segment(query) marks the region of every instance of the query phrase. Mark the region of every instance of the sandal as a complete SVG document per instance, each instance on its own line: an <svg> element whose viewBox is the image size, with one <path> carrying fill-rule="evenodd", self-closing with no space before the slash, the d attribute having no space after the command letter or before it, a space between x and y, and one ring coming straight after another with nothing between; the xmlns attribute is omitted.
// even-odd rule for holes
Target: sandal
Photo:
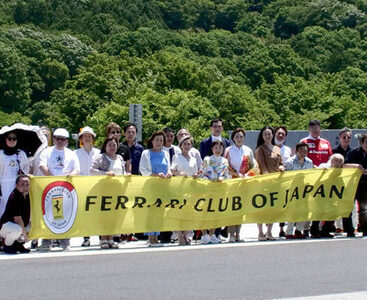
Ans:
<svg viewBox="0 0 367 300"><path fill-rule="evenodd" d="M260 234L259 233L258 240L261 241L265 241L268 239L264 236L266 235Z"/></svg>
<svg viewBox="0 0 367 300"><path fill-rule="evenodd" d="M113 241L114 240L109 240L107 243L109 248L116 249L120 248L119 247L118 244Z"/></svg>
<svg viewBox="0 0 367 300"><path fill-rule="evenodd" d="M268 240L273 241L277 239L271 235L273 234L268 234L268 232L265 236L266 240Z"/></svg>
<svg viewBox="0 0 367 300"><path fill-rule="evenodd" d="M102 240L100 243L101 250L102 249L108 249L109 247L109 245L107 241L106 240Z"/></svg>

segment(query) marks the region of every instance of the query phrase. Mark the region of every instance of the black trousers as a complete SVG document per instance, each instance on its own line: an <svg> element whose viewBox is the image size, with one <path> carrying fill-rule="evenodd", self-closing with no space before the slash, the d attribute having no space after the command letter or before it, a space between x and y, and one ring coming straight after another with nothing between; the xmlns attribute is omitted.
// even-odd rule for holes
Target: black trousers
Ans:
<svg viewBox="0 0 367 300"><path fill-rule="evenodd" d="M356 198L359 204L359 222L362 232L367 234L367 180L361 180L358 186L357 192L356 194Z"/></svg>
<svg viewBox="0 0 367 300"><path fill-rule="evenodd" d="M310 233L313 234L320 234L321 232L325 233L330 233L332 230L333 232L333 225L335 221L325 221L323 226L322 227L321 231L319 229L319 225L320 221L312 221L311 227L310 229Z"/></svg>

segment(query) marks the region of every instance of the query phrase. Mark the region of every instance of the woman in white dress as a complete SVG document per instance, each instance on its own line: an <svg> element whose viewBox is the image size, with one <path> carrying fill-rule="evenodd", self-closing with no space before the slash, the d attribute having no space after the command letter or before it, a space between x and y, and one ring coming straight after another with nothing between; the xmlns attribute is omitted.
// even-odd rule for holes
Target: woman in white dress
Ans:
<svg viewBox="0 0 367 300"><path fill-rule="evenodd" d="M17 136L15 132L10 132L5 135L4 141L3 139L2 144L2 150L0 150L0 171L1 191L0 212L0 216L4 213L9 196L15 187L16 178L20 173L29 174L29 162L25 152L17 148Z"/></svg>
<svg viewBox="0 0 367 300"><path fill-rule="evenodd" d="M193 139L189 136L184 136L179 142L179 146L181 153L174 155L171 168L172 175L177 176L192 177L197 178L198 174L199 166L198 168L196 158L189 154L189 152L193 145ZM188 236L189 231L178 231L178 237L179 245L190 245L190 240Z"/></svg>

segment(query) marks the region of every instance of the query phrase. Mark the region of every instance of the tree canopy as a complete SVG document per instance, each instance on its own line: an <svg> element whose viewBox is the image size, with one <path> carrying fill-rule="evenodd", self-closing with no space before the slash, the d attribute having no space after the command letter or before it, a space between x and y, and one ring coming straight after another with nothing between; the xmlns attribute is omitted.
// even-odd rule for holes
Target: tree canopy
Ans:
<svg viewBox="0 0 367 300"><path fill-rule="evenodd" d="M367 0L273 0L83 0L79 1L63 0L0 0L0 126L18 121L54 127L63 126L74 133L86 125L92 126L99 135L99 141L103 138L105 125L112 120L122 125L127 122L129 103L143 104L143 138L147 138L152 131L168 126L177 129L185 127L194 133L197 141L205 136L211 118L218 117L224 119L226 128L258 129L265 125L285 125L290 129L305 129L310 118L319 118L325 128L339 128L344 126L366 128L367 90Z"/></svg>

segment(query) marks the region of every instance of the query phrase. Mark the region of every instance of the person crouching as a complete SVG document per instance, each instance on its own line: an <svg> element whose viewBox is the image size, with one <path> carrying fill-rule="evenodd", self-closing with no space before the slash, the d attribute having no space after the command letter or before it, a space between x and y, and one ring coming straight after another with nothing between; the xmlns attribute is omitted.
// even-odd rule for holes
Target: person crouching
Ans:
<svg viewBox="0 0 367 300"><path fill-rule="evenodd" d="M0 220L0 227L1 225L0 235L4 240L4 252L8 254L16 254L17 252L24 253L29 253L31 250L24 248L23 244L28 241L27 233L29 232L30 226L30 205L29 194L30 180L27 175L22 174L17 177L16 182L16 186L10 195L6 206L5 211Z"/></svg>

